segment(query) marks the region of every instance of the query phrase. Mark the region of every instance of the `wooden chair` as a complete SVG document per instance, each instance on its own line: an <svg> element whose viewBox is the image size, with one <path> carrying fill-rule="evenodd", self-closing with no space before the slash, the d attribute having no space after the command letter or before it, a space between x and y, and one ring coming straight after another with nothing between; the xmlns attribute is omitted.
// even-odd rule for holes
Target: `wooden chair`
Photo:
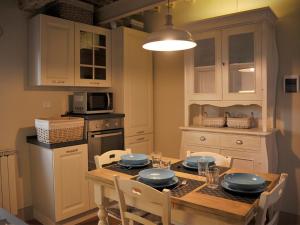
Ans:
<svg viewBox="0 0 300 225"><path fill-rule="evenodd" d="M254 221L252 223L256 225L276 225L278 222L279 215L280 209L280 202L286 183L288 175L289 174L283 173L282 173L279 180L278 184L269 192L263 192L260 197L259 202L259 208Z"/></svg>
<svg viewBox="0 0 300 225"><path fill-rule="evenodd" d="M119 204L121 215L122 225L129 225L137 223L145 225L155 225L159 224L164 225L171 225L171 212L170 191L166 189L161 192L149 186L137 181L125 179L121 179L117 176L115 176L114 181L117 194L119 200ZM135 206L144 211L149 212L146 216L140 216L132 213L127 204L125 204L129 201L135 203Z"/></svg>
<svg viewBox="0 0 300 225"><path fill-rule="evenodd" d="M98 168L102 168L103 165L112 163L120 160L122 155L126 154L130 154L131 153L131 149L128 149L124 150L113 150L106 152L101 155L98 155L94 156L95 161L97 169Z"/></svg>
<svg viewBox="0 0 300 225"><path fill-rule="evenodd" d="M217 166L230 167L232 166L232 158L227 156L222 155L217 153L209 152L195 152L187 151L187 157L190 156L211 156L215 158L215 162Z"/></svg>

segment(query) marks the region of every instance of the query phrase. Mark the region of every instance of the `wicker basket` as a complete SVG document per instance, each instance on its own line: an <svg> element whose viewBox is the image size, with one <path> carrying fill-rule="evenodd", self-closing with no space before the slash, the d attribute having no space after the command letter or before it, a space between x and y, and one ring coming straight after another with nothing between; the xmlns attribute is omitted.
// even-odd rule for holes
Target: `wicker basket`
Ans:
<svg viewBox="0 0 300 225"><path fill-rule="evenodd" d="M226 120L225 117L208 117L206 112L205 114L204 112L204 116L202 121L202 125L208 127L224 127L225 125Z"/></svg>
<svg viewBox="0 0 300 225"><path fill-rule="evenodd" d="M53 16L58 17L69 20L83 23L88 24L93 24L93 16L94 10L93 5L83 2L76 0L58 0L48 4L45 8L45 14Z"/></svg>
<svg viewBox="0 0 300 225"><path fill-rule="evenodd" d="M247 129L251 128L251 126L252 118L250 117L244 117L236 118L228 117L227 120L227 126L231 128L236 128Z"/></svg>
<svg viewBox="0 0 300 225"><path fill-rule="evenodd" d="M78 140L82 140L83 138L83 134L84 120L83 118L71 117L61 117L63 118L45 119L35 119L35 125L37 132L38 141L48 144L59 143Z"/></svg>

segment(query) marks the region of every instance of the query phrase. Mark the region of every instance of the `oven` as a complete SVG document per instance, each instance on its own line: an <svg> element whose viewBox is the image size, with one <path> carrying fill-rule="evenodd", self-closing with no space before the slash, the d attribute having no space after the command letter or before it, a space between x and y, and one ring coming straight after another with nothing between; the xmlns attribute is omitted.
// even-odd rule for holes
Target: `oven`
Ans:
<svg viewBox="0 0 300 225"><path fill-rule="evenodd" d="M87 134L88 144L88 160L89 170L92 170L96 168L94 157L96 155L100 155L108 151L113 150L124 150L124 137L123 118L106 118L108 119L93 120L87 121Z"/></svg>

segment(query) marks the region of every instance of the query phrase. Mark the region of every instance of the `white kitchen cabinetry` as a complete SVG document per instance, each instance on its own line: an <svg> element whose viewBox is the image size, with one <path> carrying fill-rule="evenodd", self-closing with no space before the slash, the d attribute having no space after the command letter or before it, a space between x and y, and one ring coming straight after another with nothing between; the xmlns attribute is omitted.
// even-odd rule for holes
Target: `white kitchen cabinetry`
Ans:
<svg viewBox="0 0 300 225"><path fill-rule="evenodd" d="M35 145L30 145L31 161L32 189L33 201L34 217L42 223L45 224L55 224L59 222L88 211L90 208L90 204L88 182L85 178L85 174L88 170L87 148L87 144L80 145L51 149Z"/></svg>
<svg viewBox="0 0 300 225"><path fill-rule="evenodd" d="M114 95L115 112L125 113L124 127L125 129L125 142L128 143L127 139L134 136L142 138L146 134L153 134L153 84L152 53L143 49L142 46L147 36L146 33L128 28L122 27L112 30L112 52L113 56L112 63L113 68L112 73L112 84Z"/></svg>
<svg viewBox="0 0 300 225"><path fill-rule="evenodd" d="M197 44L196 48L185 51L185 121L182 130L182 140L181 157L185 157L186 151L210 151L234 157L233 166L235 167L251 169L264 172L275 172L277 165L277 154L275 121L276 89L278 70L278 56L276 42L275 26L277 18L270 8L262 8L195 22L186 27L192 34ZM221 128L205 127L208 123L202 122L210 117L224 117L225 114L229 117L248 117L251 121L250 129L229 128L225 126Z"/></svg>
<svg viewBox="0 0 300 225"><path fill-rule="evenodd" d="M74 22L44 15L39 15L30 20L29 27L29 73L31 80L31 84L36 85L63 86L74 86Z"/></svg>
<svg viewBox="0 0 300 225"><path fill-rule="evenodd" d="M140 135L131 137L127 137L125 140L125 149L129 148L131 149L133 153L139 153L150 154L153 150L153 135L151 134L148 134L144 135Z"/></svg>
<svg viewBox="0 0 300 225"><path fill-rule="evenodd" d="M30 82L32 85L47 86L72 86L95 87L111 87L111 35L110 30L98 27L74 22L63 19L40 14L32 18L29 22L29 70Z"/></svg>
<svg viewBox="0 0 300 225"><path fill-rule="evenodd" d="M102 28L85 24L75 23L75 86L107 87L111 87L111 34L109 30Z"/></svg>

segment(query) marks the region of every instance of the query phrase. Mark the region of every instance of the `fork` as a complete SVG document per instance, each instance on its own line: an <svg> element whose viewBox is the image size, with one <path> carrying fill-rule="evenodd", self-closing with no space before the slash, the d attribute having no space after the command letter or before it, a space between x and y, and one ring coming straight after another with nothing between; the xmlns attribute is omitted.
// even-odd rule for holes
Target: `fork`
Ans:
<svg viewBox="0 0 300 225"><path fill-rule="evenodd" d="M187 184L187 180L183 180L176 188L179 188L186 185Z"/></svg>

